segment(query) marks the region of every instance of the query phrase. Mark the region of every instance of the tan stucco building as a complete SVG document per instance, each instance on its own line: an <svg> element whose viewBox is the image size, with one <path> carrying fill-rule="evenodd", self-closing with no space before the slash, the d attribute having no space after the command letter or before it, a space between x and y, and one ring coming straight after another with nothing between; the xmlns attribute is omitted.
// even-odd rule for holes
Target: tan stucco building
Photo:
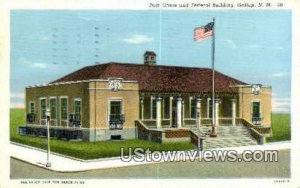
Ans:
<svg viewBox="0 0 300 188"><path fill-rule="evenodd" d="M113 139L120 139L136 138L137 130L135 123L137 119L148 127L160 129L188 129L194 126L211 126L212 114L212 73L211 69L190 67L164 66L156 64L156 53L147 51L144 55L144 64L129 64L112 62L85 67L50 83L37 86L26 87L26 99L27 127L42 127L46 125L46 110L50 109L51 136L73 139L79 138L90 141ZM256 127L271 127L271 87L263 86L259 84L248 84L216 71L215 76L215 110L216 126L227 125L237 126L245 121Z"/></svg>

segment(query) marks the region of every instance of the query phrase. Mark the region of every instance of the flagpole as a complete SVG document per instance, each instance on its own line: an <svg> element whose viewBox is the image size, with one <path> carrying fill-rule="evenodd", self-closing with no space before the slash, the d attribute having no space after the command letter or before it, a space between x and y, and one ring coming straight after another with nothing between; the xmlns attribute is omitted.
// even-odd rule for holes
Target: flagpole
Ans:
<svg viewBox="0 0 300 188"><path fill-rule="evenodd" d="M213 25L212 30L213 28L212 37L212 51L211 55L212 71L212 130L210 136L211 137L215 137L217 136L215 128L216 123L215 106L215 67L214 69L215 63L214 64L215 56L215 18L213 18Z"/></svg>

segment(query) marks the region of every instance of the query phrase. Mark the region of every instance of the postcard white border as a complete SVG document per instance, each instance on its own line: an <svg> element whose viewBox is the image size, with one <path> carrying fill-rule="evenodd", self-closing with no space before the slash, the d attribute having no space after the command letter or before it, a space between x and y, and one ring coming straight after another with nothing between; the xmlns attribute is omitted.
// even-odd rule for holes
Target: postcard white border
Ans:
<svg viewBox="0 0 300 188"><path fill-rule="evenodd" d="M2 128L0 132L1 155L0 162L1 169L0 172L1 177L0 182L0 186L9 187L41 187L41 185L21 185L19 180L10 180L9 176L10 170L9 145L9 110L10 106L9 85L10 33L10 10L15 9L149 9L149 2L155 2L159 3L166 2L204 2L211 2L213 1L193 0L170 0L164 1L150 0L106 0L104 1L94 0L28 0L24 1L16 0L6 0L0 2L0 21L1 25L0 30L0 73L1 77L0 82L2 98L0 96L0 125ZM300 3L295 0L274 0L249 1L243 0L231 0L230 2L283 2L285 6L279 9L287 9L292 10L292 34L293 38L292 47L292 83L291 106L292 139L291 164L291 183L287 184L275 184L272 179L202 179L182 179L178 180L174 179L163 179L155 180L147 179L143 180L139 179L121 180L87 180L84 186L107 187L126 186L130 187L138 185L143 185L143 187L179 187L183 186L202 187L224 187L224 185L232 187L287 187L285 186L293 187L300 186L300 178L298 177L300 173L300 133L299 129L300 123L300 115L296 112L300 112L299 103L300 105L300 75L300 60L299 56L300 52L300 12ZM216 0L212 2L229 2L227 1ZM74 187L81 185L70 185ZM215 10L222 10L220 9L212 9ZM62 187L63 185L57 186Z"/></svg>

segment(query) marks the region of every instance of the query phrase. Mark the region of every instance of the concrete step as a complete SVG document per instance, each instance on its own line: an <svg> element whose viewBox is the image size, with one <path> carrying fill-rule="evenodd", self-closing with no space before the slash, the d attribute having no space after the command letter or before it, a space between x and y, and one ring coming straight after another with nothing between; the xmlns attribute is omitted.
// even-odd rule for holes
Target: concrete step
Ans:
<svg viewBox="0 0 300 188"><path fill-rule="evenodd" d="M232 126L227 126L229 125L224 126L220 125L216 127L217 136L216 138L212 138L208 136L211 131L211 126L201 126L200 128L196 127L192 129L197 134L203 136L205 136L204 145L204 149L222 148L227 147L234 147L252 145L257 145L257 141L251 137L248 128L242 125Z"/></svg>
<svg viewBox="0 0 300 188"><path fill-rule="evenodd" d="M219 139L217 138L213 140L207 140L209 139L204 140L204 150L216 148L234 147L244 146L251 145L257 145L257 142L251 138L247 137L243 137L245 138L237 138Z"/></svg>

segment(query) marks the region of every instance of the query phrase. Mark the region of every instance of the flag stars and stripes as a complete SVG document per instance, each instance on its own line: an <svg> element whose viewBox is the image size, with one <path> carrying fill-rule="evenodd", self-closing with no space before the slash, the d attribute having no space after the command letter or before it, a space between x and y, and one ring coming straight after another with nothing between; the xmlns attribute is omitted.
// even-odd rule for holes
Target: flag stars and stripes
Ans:
<svg viewBox="0 0 300 188"><path fill-rule="evenodd" d="M202 40L208 38L206 37L212 36L213 32L214 23L212 22L208 23L207 25L199 27L196 27L194 30L194 41Z"/></svg>

